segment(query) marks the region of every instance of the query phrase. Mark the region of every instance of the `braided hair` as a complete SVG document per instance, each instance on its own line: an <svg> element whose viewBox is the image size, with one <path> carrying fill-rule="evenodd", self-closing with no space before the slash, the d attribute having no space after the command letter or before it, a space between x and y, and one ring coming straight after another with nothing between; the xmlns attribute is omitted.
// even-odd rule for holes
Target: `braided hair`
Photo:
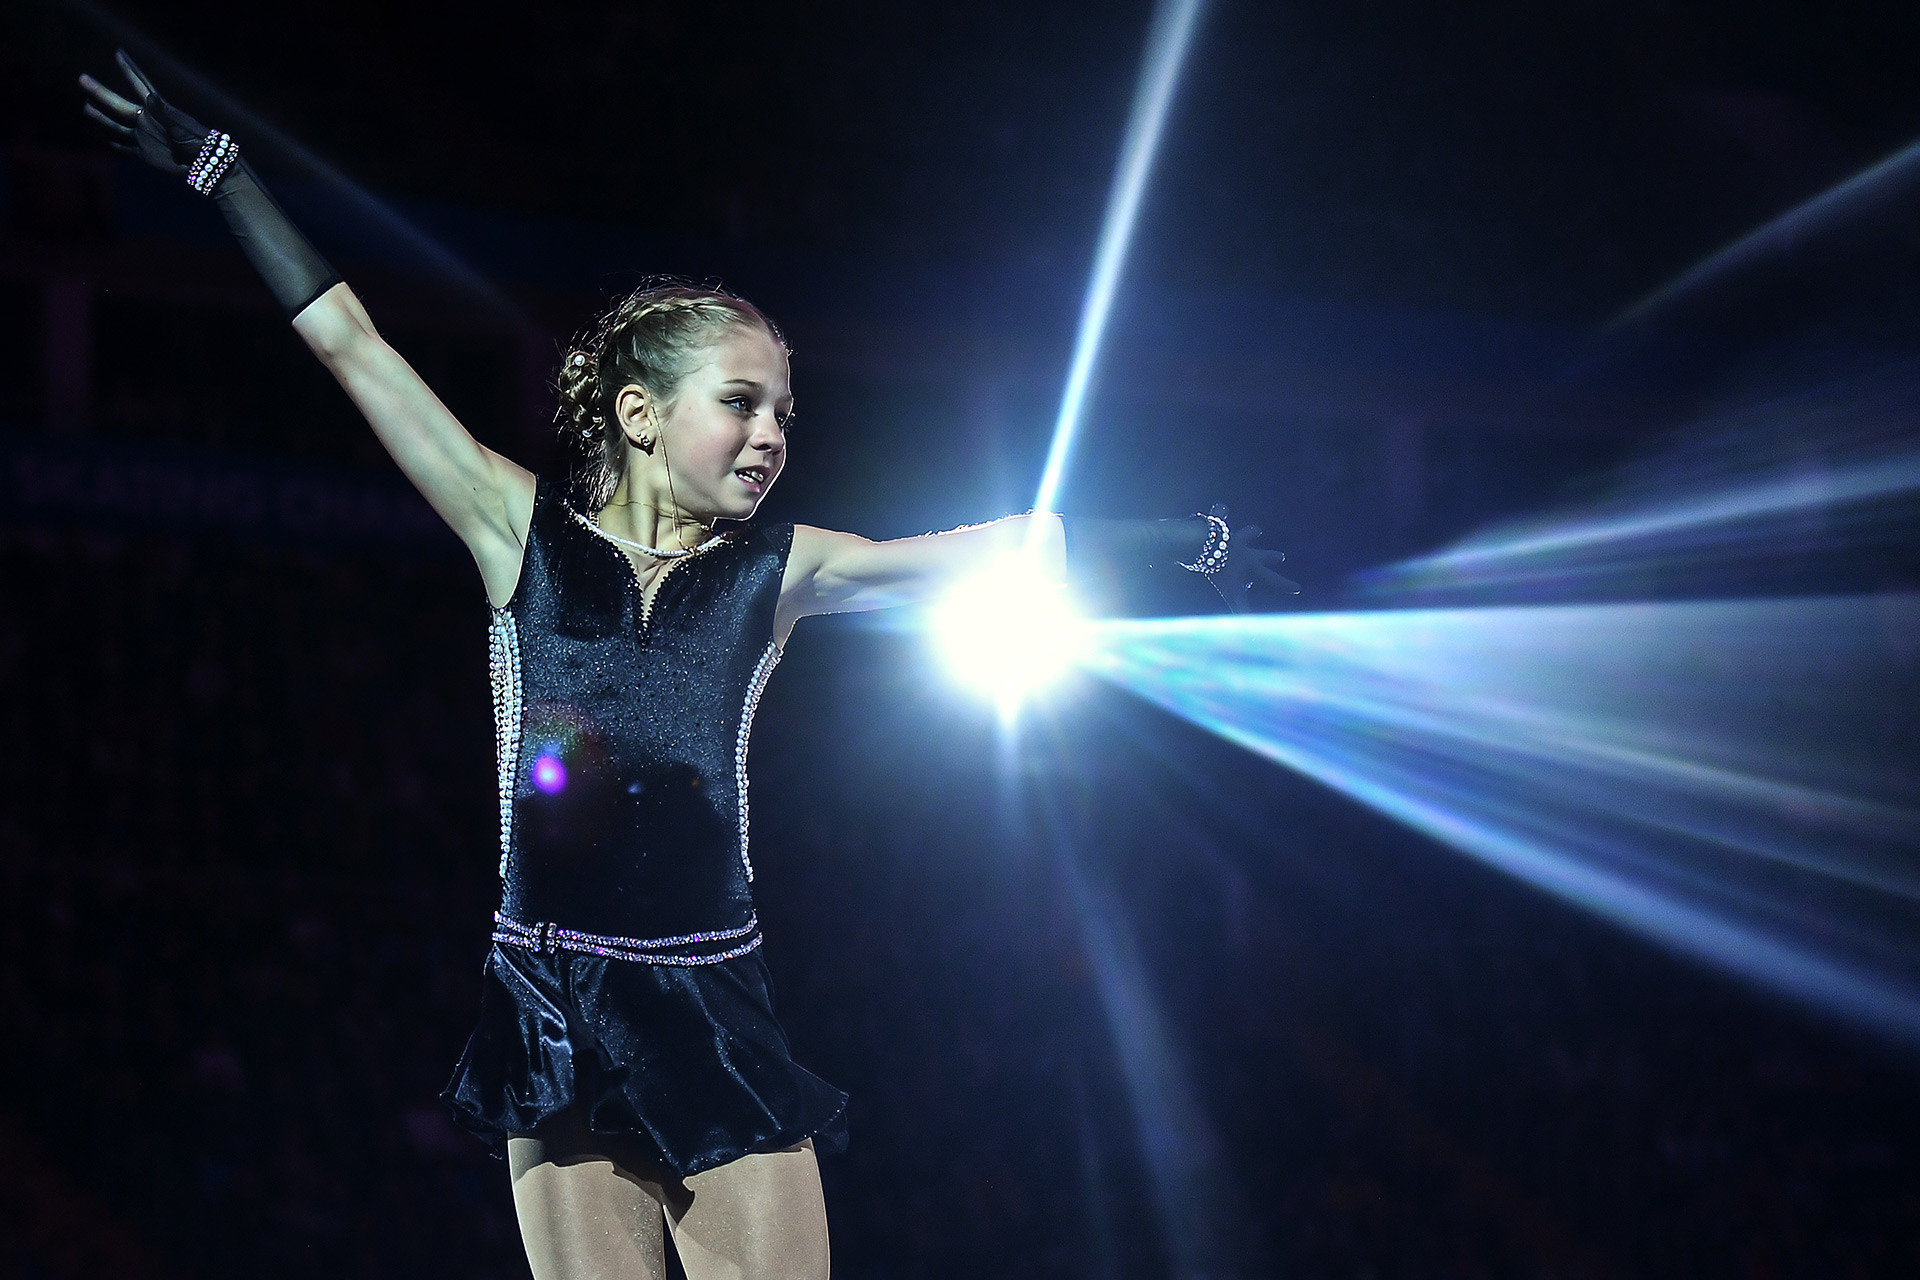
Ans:
<svg viewBox="0 0 1920 1280"><path fill-rule="evenodd" d="M763 328L784 351L789 350L778 328L753 304L717 286L702 286L678 277L651 276L603 316L587 338L577 343L564 358L557 381L558 401L556 424L562 437L584 454L571 483L576 502L588 513L597 512L612 498L626 472L626 439L614 418L613 401L623 387L638 384L659 404L670 403L686 375L699 366L699 354L729 325L748 325Z"/></svg>

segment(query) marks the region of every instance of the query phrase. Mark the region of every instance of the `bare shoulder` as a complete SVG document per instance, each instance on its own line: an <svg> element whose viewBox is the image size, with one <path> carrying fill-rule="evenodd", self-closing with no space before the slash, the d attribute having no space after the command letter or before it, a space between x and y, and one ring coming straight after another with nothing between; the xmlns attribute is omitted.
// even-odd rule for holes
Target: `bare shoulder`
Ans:
<svg viewBox="0 0 1920 1280"><path fill-rule="evenodd" d="M832 554L836 544L846 540L858 541L854 536L803 524L794 524L793 532L783 588L812 577Z"/></svg>
<svg viewBox="0 0 1920 1280"><path fill-rule="evenodd" d="M781 595L782 610L787 611L800 593L809 589L828 553L828 542L834 535L817 527L796 523L793 527L792 538L782 580Z"/></svg>
<svg viewBox="0 0 1920 1280"><path fill-rule="evenodd" d="M795 524L783 577L776 615L776 640L783 645L795 624L800 618L828 610L821 597L820 583L837 557L843 558L848 544L862 544L865 539L804 524Z"/></svg>
<svg viewBox="0 0 1920 1280"><path fill-rule="evenodd" d="M783 584L783 595L807 590L824 576L846 568L850 560L881 546L862 536L795 523Z"/></svg>

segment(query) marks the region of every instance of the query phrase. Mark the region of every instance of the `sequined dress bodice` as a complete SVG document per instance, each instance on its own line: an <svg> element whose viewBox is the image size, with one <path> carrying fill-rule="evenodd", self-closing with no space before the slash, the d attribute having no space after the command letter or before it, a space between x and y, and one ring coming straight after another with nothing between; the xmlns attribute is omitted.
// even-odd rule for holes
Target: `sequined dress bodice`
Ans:
<svg viewBox="0 0 1920 1280"><path fill-rule="evenodd" d="M773 638L775 609L792 537L791 526L741 527L709 550L671 562L656 580L649 605L625 551L571 507L561 487L541 482L515 596L493 617L491 643L501 802L502 916L534 926L664 942L747 934L753 924L746 771L748 737L758 698L780 654Z"/></svg>

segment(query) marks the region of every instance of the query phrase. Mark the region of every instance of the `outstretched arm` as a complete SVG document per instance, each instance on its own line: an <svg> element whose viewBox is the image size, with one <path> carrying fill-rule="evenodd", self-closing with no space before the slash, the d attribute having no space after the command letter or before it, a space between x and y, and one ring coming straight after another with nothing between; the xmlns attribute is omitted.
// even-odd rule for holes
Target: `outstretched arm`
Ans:
<svg viewBox="0 0 1920 1280"><path fill-rule="evenodd" d="M1031 569L1050 582L1075 581L1112 573L1173 566L1203 574L1234 612L1248 610L1255 587L1282 594L1297 594L1299 586L1276 572L1285 554L1255 545L1263 533L1257 525L1230 530L1223 505L1210 515L1167 520L1102 520L1037 513L939 534L881 542L806 526L796 526L776 620L776 635L783 642L798 618L820 613L862 611L918 602L1016 552L1031 556Z"/></svg>
<svg viewBox="0 0 1920 1280"><path fill-rule="evenodd" d="M380 337L359 301L294 226L256 178L229 136L208 129L162 99L123 51L116 57L138 101L130 100L85 75L80 83L91 99L86 112L111 131L115 145L210 196L299 335L336 377L410 480L474 554L491 600L501 604L513 593L531 513L534 489L531 473L477 443L405 361Z"/></svg>

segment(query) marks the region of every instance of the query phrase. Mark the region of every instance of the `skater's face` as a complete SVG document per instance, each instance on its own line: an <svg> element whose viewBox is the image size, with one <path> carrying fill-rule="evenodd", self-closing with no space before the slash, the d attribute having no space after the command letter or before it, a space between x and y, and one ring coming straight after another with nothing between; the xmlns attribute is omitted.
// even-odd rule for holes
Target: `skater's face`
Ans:
<svg viewBox="0 0 1920 1280"><path fill-rule="evenodd" d="M718 333L704 354L704 360L683 378L671 403L647 405L642 397L638 413L629 413L623 391L620 417L631 442L645 434L656 439L652 452L630 451L629 465L649 477L661 496L684 512L705 519L746 519L752 515L782 470L786 455L785 422L793 406L787 357L781 346L759 325L733 324Z"/></svg>

